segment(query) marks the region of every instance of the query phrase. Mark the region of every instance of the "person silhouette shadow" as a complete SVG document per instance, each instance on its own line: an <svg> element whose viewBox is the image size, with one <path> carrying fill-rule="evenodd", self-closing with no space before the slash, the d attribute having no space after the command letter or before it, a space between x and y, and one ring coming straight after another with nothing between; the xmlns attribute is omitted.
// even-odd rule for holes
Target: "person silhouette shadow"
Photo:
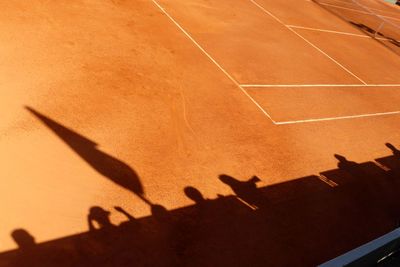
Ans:
<svg viewBox="0 0 400 267"><path fill-rule="evenodd" d="M334 154L334 157L339 161L338 164L338 168L341 169L345 170L349 170L349 171L354 169L358 167L358 164L355 162L347 160L347 158L343 156L338 154Z"/></svg>
<svg viewBox="0 0 400 267"><path fill-rule="evenodd" d="M29 232L24 229L20 228L21 229L16 229L11 232L11 236L14 241L18 247L18 252L12 266L33 266L32 264L39 266L43 264L41 256L37 248L37 243L36 245L35 239Z"/></svg>
<svg viewBox="0 0 400 267"><path fill-rule="evenodd" d="M390 143L386 143L385 145L392 151L393 155L399 158L400 158L400 150L398 150L395 146Z"/></svg>
<svg viewBox="0 0 400 267"><path fill-rule="evenodd" d="M236 195L238 197L249 204L254 208L259 208L263 207L266 203L266 199L264 197L259 191L256 184L261 181L256 175L252 177L246 181L240 181L230 176L225 174L219 175L219 180L231 187L232 190Z"/></svg>
<svg viewBox="0 0 400 267"><path fill-rule="evenodd" d="M359 178L364 179L368 177L367 173L364 172L359 164L353 161L349 161L346 157L343 156L338 154L334 154L334 157L339 161L337 166L338 166L339 169L343 170L348 173L353 177L355 178Z"/></svg>
<svg viewBox="0 0 400 267"><path fill-rule="evenodd" d="M110 229L117 226L111 223L110 216L111 212L108 211L98 206L94 206L89 209L88 220L89 231L92 231L104 229ZM124 215L125 215L128 220L127 222L128 222L132 222L136 220L134 217L122 208L118 206L115 206L114 209ZM121 225L125 223L124 221Z"/></svg>
<svg viewBox="0 0 400 267"><path fill-rule="evenodd" d="M62 249L45 246L36 244L35 238L26 230L21 228L20 229L16 229L11 232L11 236L14 241L18 247L16 257L10 266L26 267L39 266L43 267L54 266L61 266L61 267L74 265L74 257Z"/></svg>
<svg viewBox="0 0 400 267"><path fill-rule="evenodd" d="M25 251L30 250L36 246L35 238L27 231L24 229L15 229L11 234L12 237L15 242L21 250Z"/></svg>
<svg viewBox="0 0 400 267"><path fill-rule="evenodd" d="M94 266L103 266L104 260L111 260L114 262L118 262L121 251L129 251L130 245L134 241L136 224L131 222L136 222L135 218L122 208L117 206L114 207L115 210L123 214L128 220L125 221L117 225L112 223L110 216L111 212L99 206L94 206L89 209L87 219L89 230L89 234L88 238L83 239L79 245L86 261L87 265Z"/></svg>
<svg viewBox="0 0 400 267"><path fill-rule="evenodd" d="M184 188L184 192L187 197L192 200L197 204L200 205L204 204L207 200L203 197L202 193L197 189L191 186L188 186Z"/></svg>
<svg viewBox="0 0 400 267"><path fill-rule="evenodd" d="M112 224L110 218L110 212L106 210L105 211L102 207L96 206L94 206L90 208L89 213L87 217L88 221L89 231L93 231L101 229L107 229L116 226Z"/></svg>
<svg viewBox="0 0 400 267"><path fill-rule="evenodd" d="M207 218L207 214L209 213L211 209L211 205L210 200L204 198L204 197L201 192L197 189L191 186L188 186L184 188L184 192L186 196L190 199L196 203L195 207L194 212L195 210L194 219L193 216L189 216L192 220L193 218L193 223L199 223Z"/></svg>

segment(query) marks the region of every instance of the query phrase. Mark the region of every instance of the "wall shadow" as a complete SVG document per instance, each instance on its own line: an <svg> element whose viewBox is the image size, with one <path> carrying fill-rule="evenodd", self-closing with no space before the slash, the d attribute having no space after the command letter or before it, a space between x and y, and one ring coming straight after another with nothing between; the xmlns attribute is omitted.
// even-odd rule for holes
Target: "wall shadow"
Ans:
<svg viewBox="0 0 400 267"><path fill-rule="evenodd" d="M312 175L265 187L257 187L257 183L263 179L256 176L246 180L223 174L215 178L215 182L222 182L232 190L232 195L224 196L220 195L214 199L206 199L199 190L189 185L183 189L183 194L193 201L193 205L169 211L159 205L151 205L152 216L136 218L120 207L115 207L115 211L109 211L97 206L89 208L87 219L88 231L80 234L69 236L38 244L27 230L19 229L12 232L12 236L18 245L18 249L6 252L0 254L0 266L205 266L315 266L369 241L395 228L400 217L398 198L400 194L400 162L399 151L392 144L386 144L392 155L367 162L360 163L354 162L342 155L333 155L338 161L338 168L324 171L317 175ZM65 129L41 116L51 128L70 142L70 131ZM113 212L121 212L127 220L119 225L113 225L108 217Z"/></svg>

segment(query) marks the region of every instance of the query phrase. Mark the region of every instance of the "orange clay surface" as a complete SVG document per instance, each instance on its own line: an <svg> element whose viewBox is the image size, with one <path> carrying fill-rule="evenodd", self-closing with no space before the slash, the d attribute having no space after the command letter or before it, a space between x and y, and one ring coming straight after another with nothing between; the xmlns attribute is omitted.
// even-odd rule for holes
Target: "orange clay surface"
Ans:
<svg viewBox="0 0 400 267"><path fill-rule="evenodd" d="M89 230L86 217L91 206L100 206L109 211L119 205L137 218L150 215L150 207L143 199L108 179L89 161L70 144L24 106L29 107L85 139L97 144L97 150L124 163L136 172L144 191L145 198L170 210L191 205L192 201L185 196L183 188L193 186L209 199L233 194L232 190L218 179L218 175L227 174L243 181L256 174L261 180L259 187L277 184L336 168L338 161L332 156L336 153L356 162L363 162L390 155L391 151L384 144L400 145L400 113L365 117L278 125L273 122L327 118L400 111L400 56L373 39L365 37L362 31L337 17L314 2L303 0L257 0L258 6L250 0L160 0L156 2L184 29L191 39L151 0L19 1L0 1L0 211L0 250L5 251L16 247L10 236L12 229L23 228L33 235L38 243ZM384 10L390 16L399 18L399 8L371 2L371 7ZM356 36L296 28L292 30L284 25L290 25L350 33ZM125 218L114 212L110 219L116 224ZM382 222L388 232L393 219L385 217ZM328 3L348 7L344 1L335 0ZM243 85L267 85L272 87L239 87ZM321 187L332 188L321 180ZM305 89L296 85L312 85Z"/></svg>

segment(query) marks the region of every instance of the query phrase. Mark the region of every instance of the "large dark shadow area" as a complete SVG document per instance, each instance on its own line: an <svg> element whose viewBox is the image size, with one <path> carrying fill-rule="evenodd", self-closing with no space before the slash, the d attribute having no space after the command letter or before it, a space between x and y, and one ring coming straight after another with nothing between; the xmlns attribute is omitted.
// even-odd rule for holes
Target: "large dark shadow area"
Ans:
<svg viewBox="0 0 400 267"><path fill-rule="evenodd" d="M257 188L256 183L263 178L240 179L224 174L215 178L233 190L233 195L219 196L214 199L206 199L198 189L188 186L181 192L193 201L193 205L169 211L158 205L152 205L152 215L144 218L135 218L121 207L117 207L111 212L97 206L88 208L88 231L84 233L60 238L52 241L39 244L35 242L34 234L25 229L16 229L11 234L19 248L0 254L0 266L314 266L371 240L395 228L400 217L398 198L400 194L400 158L397 150L393 145L389 145L394 155L358 164L341 155L334 155L338 160L338 168L279 184ZM113 225L109 219L112 212L120 212L126 217L126 221L119 225Z"/></svg>
<svg viewBox="0 0 400 267"><path fill-rule="evenodd" d="M343 155L332 155L337 159L338 167L319 174L296 178L283 183L261 187L256 186L260 181L270 177L234 177L228 174L222 174L215 178L215 183L223 183L233 194L225 196L219 195L212 199L205 198L200 190L190 185L181 190L192 201L192 205L169 211L161 205L150 204L151 216L137 218L119 206L110 211L98 206L88 207L86 218L81 218L88 223L86 232L41 243L35 242L35 233L17 227L10 234L19 248L0 254L0 266L100 266L293 266L315 266L382 235L397 227L400 217L399 197L400 193L400 152L393 144L387 144L389 156L367 162L357 163ZM32 109L28 109L90 165L105 177L143 197L144 191L136 174L128 165L97 149L95 143ZM117 226L111 222L110 217L114 213L122 213L127 219ZM120 166L125 170L123 178L115 166ZM45 221L51 223L51 217Z"/></svg>

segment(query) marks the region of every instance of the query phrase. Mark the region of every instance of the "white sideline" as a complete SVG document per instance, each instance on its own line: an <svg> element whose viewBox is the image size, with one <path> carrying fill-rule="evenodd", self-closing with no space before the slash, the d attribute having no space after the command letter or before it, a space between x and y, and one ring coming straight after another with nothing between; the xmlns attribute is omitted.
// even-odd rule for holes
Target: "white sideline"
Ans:
<svg viewBox="0 0 400 267"><path fill-rule="evenodd" d="M240 84L241 87L246 88L275 88L273 87L280 88L284 87L287 88L295 88L316 87L400 87L400 84Z"/></svg>
<svg viewBox="0 0 400 267"><path fill-rule="evenodd" d="M269 114L251 97L247 91L243 89L240 85L223 67L205 50L188 32L170 15L156 0L152 0L152 1L169 19L187 36L209 59L227 76L244 94L257 106L262 113L266 116L275 124L275 122Z"/></svg>
<svg viewBox="0 0 400 267"><path fill-rule="evenodd" d="M307 39L301 35L293 29L289 27L285 24L278 18L259 4L254 0L248 0L251 2L259 8L265 13L267 14L273 18L285 27L302 39L318 51L327 57L331 60L348 73L361 82L361 83L366 84L363 80L353 73L348 69L337 61Z"/></svg>
<svg viewBox="0 0 400 267"><path fill-rule="evenodd" d="M400 111L394 111L390 112L373 113L369 114L353 115L348 116L332 117L325 118L311 119L300 120L275 122L276 125L286 125L290 124L307 123L313 122L330 121L337 120L352 119L370 117L383 116L400 114Z"/></svg>
<svg viewBox="0 0 400 267"><path fill-rule="evenodd" d="M357 118L388 115L400 114L400 111L378 113L368 114L349 116L314 119L276 122L266 111L244 88L249 87L365 87L382 86L391 87L400 86L396 84L383 84L377 85L367 84L362 80L352 73L338 62L295 31L286 25L279 19L265 9L253 0L250 1L294 33L337 64L353 76L359 80L363 84L325 84L281 85L273 85L263 84L259 85L243 84L239 84L217 61L194 39L172 16L155 0L151 0L160 10L163 13L176 25L187 38L192 41L195 46L199 48L201 52L207 56L237 87L257 106L260 111L272 121L276 125L281 125L301 123L326 121Z"/></svg>
<svg viewBox="0 0 400 267"><path fill-rule="evenodd" d="M362 34L358 34L345 32L329 30L316 28L307 27L294 25L286 25L287 27L297 29L302 29L315 31L331 33L345 35L353 36L358 37L364 38L375 39L386 41L390 40L386 38L376 37L374 38L370 36Z"/></svg>

